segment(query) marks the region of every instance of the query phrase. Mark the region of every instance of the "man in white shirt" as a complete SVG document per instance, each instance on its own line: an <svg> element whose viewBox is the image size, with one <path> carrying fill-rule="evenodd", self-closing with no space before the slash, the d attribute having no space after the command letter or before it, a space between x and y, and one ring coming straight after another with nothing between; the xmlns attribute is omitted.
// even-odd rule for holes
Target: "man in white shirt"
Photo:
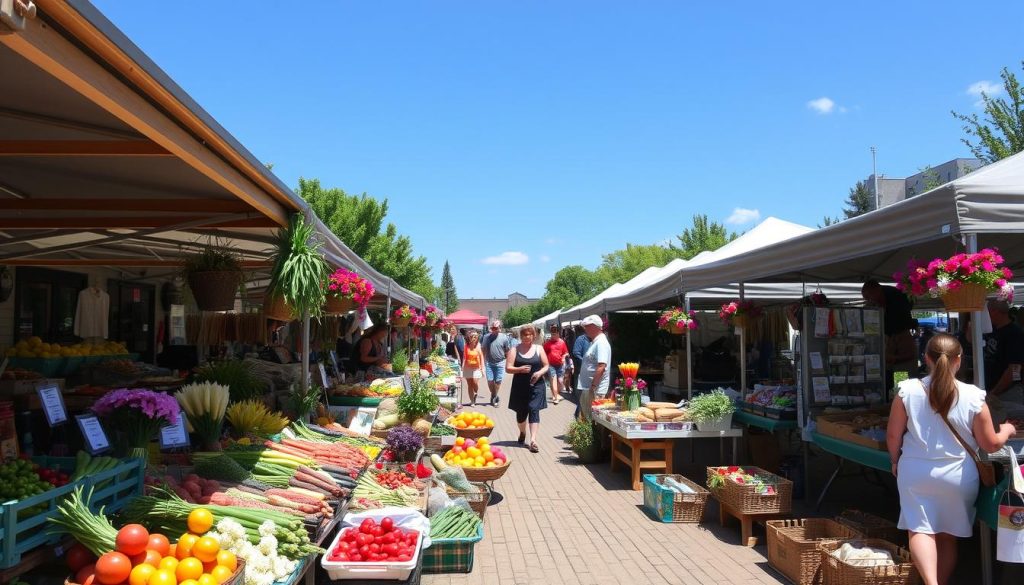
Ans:
<svg viewBox="0 0 1024 585"><path fill-rule="evenodd" d="M601 318L597 315L589 315L583 319L582 325L587 336L592 342L584 355L577 385L580 397L579 401L582 417L586 420L591 420L592 402L596 397L604 397L608 392L610 384L611 345L602 330L603 323Z"/></svg>

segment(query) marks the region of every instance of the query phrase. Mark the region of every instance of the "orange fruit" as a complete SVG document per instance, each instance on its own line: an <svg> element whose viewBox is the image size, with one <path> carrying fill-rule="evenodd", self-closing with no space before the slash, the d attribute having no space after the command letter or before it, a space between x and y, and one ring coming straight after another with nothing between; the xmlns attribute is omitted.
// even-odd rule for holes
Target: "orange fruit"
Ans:
<svg viewBox="0 0 1024 585"><path fill-rule="evenodd" d="M177 585L177 580L173 572L169 572L164 570L157 570L150 578L147 585Z"/></svg>
<svg viewBox="0 0 1024 585"><path fill-rule="evenodd" d="M183 581L189 579L196 579L204 573L202 562L198 558L192 557L188 557L179 561L175 571L176 576L179 581Z"/></svg>
<svg viewBox="0 0 1024 585"><path fill-rule="evenodd" d="M167 554L163 555L166 557L167 556L176 558L176 544L169 544Z"/></svg>
<svg viewBox="0 0 1024 585"><path fill-rule="evenodd" d="M212 575L208 574L203 574L198 580L198 585L218 585L217 581Z"/></svg>
<svg viewBox="0 0 1024 585"><path fill-rule="evenodd" d="M153 574L157 572L157 568L152 565L143 563L133 568L129 576L129 585L148 585L148 583Z"/></svg>
<svg viewBox="0 0 1024 585"><path fill-rule="evenodd" d="M208 536L203 536L197 541L192 548L192 555L203 562L207 562L216 561L217 555L220 550L219 542L215 538Z"/></svg>
<svg viewBox="0 0 1024 585"><path fill-rule="evenodd" d="M158 567L160 562L163 557L158 551L151 549L147 549L144 553L144 557L142 563L148 564L154 567Z"/></svg>
<svg viewBox="0 0 1024 585"><path fill-rule="evenodd" d="M198 582L194 579L188 579L183 581L179 581L178 585L198 585Z"/></svg>
<svg viewBox="0 0 1024 585"><path fill-rule="evenodd" d="M211 561L207 562L203 562L204 573L209 573L219 564L215 561Z"/></svg>
<svg viewBox="0 0 1024 585"><path fill-rule="evenodd" d="M199 539L197 536L189 533L184 533L178 540L175 546L175 557L180 560L192 556L192 548Z"/></svg>
<svg viewBox="0 0 1024 585"><path fill-rule="evenodd" d="M230 579L234 571L231 570L226 567L222 566L218 566L209 574L215 579L218 584L224 583Z"/></svg>
<svg viewBox="0 0 1024 585"><path fill-rule="evenodd" d="M175 573L179 560L173 557L164 557L160 562L158 566L158 570L167 572L173 575Z"/></svg>
<svg viewBox="0 0 1024 585"><path fill-rule="evenodd" d="M213 525L214 520L213 515L209 510L202 508L196 508L189 513L187 521L189 531L196 534L203 534L210 530Z"/></svg>
<svg viewBox="0 0 1024 585"><path fill-rule="evenodd" d="M225 566L233 572L237 569L237 558L235 554L229 551L221 550L217 555L217 564L221 566Z"/></svg>

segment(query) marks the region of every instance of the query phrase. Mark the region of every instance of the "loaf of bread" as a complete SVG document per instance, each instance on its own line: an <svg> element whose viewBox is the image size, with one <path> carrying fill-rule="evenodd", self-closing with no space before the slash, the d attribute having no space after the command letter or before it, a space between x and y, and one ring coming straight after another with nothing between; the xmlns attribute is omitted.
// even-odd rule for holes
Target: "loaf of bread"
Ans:
<svg viewBox="0 0 1024 585"><path fill-rule="evenodd" d="M647 407L640 407L637 411L637 413L653 420L656 416L655 411Z"/></svg>
<svg viewBox="0 0 1024 585"><path fill-rule="evenodd" d="M686 413L687 412L676 408L660 408L655 411L655 418L659 420L668 420L673 419L677 417Z"/></svg>
<svg viewBox="0 0 1024 585"><path fill-rule="evenodd" d="M645 406L653 410L657 410L661 408L677 408L676 403L660 402L648 402Z"/></svg>
<svg viewBox="0 0 1024 585"><path fill-rule="evenodd" d="M637 415L637 420L641 422L655 422L655 418L648 417L642 414L638 414L640 415Z"/></svg>

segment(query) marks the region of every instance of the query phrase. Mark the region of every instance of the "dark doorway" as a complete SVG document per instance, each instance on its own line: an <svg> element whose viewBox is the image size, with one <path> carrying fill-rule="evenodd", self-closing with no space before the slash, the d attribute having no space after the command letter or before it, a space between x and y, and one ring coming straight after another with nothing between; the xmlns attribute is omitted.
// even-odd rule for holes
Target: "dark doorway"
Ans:
<svg viewBox="0 0 1024 585"><path fill-rule="evenodd" d="M36 336L48 343L74 343L77 339L72 330L79 292L88 286L88 278L85 274L30 267L19 267L16 272L15 287L15 313L14 342Z"/></svg>
<svg viewBox="0 0 1024 585"><path fill-rule="evenodd" d="M155 336L154 330L155 316L155 286L153 285L110 279L108 283L108 292L110 296L110 310L109 339L124 342L129 352L139 354L139 360L148 363L153 363Z"/></svg>

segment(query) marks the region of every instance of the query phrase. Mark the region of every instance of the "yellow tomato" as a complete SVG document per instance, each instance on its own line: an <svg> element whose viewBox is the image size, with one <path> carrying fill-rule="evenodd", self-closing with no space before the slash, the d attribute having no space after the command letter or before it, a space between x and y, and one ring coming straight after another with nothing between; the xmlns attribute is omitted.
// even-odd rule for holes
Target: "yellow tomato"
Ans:
<svg viewBox="0 0 1024 585"><path fill-rule="evenodd" d="M178 585L199 585L197 581L194 579L187 579L183 581L179 581Z"/></svg>
<svg viewBox="0 0 1024 585"><path fill-rule="evenodd" d="M176 578L173 572L162 570L157 570L150 578L147 585L177 585L178 583Z"/></svg>
<svg viewBox="0 0 1024 585"><path fill-rule="evenodd" d="M474 462L476 466L482 466L486 463L486 459L482 456L479 456L475 457Z"/></svg>
<svg viewBox="0 0 1024 585"><path fill-rule="evenodd" d="M218 584L224 583L230 579L233 573L233 571L223 566L216 566L210 574L216 580Z"/></svg>
<svg viewBox="0 0 1024 585"><path fill-rule="evenodd" d="M203 574L198 581L198 585L218 585L217 581L212 575L208 574Z"/></svg>
<svg viewBox="0 0 1024 585"><path fill-rule="evenodd" d="M211 529L214 521L213 515L209 510L202 508L196 508L189 513L187 523L190 532L197 534L204 534Z"/></svg>
<svg viewBox="0 0 1024 585"><path fill-rule="evenodd" d="M484 460L488 462L493 461L494 457L493 453L492 453L489 449L484 452L482 456Z"/></svg>
<svg viewBox="0 0 1024 585"><path fill-rule="evenodd" d="M235 554L229 551L221 550L217 555L217 565L226 567L233 572L237 569L237 559Z"/></svg>
<svg viewBox="0 0 1024 585"><path fill-rule="evenodd" d="M164 557L160 562L158 568L160 571L164 571L169 573L173 575L177 568L179 562L177 558L171 557Z"/></svg>
<svg viewBox="0 0 1024 585"><path fill-rule="evenodd" d="M130 573L129 578L129 585L148 585L148 583L153 574L157 572L157 568L149 564L144 563L134 567Z"/></svg>
<svg viewBox="0 0 1024 585"><path fill-rule="evenodd" d="M175 548L175 556L180 560L192 556L192 549L197 541L199 540L199 537L193 534L185 533L179 538Z"/></svg>
<svg viewBox="0 0 1024 585"><path fill-rule="evenodd" d="M196 579L203 574L203 565L200 559L193 557L188 557L179 561L175 571L176 578L180 581L184 581L190 579Z"/></svg>
<svg viewBox="0 0 1024 585"><path fill-rule="evenodd" d="M211 562L216 560L220 548L219 543L215 538L208 536L203 536L193 545L192 554L198 559L203 562Z"/></svg>
<svg viewBox="0 0 1024 585"><path fill-rule="evenodd" d="M467 452L469 456L474 458L480 455L481 453L480 449L474 446L475 447L470 447L467 451Z"/></svg>
<svg viewBox="0 0 1024 585"><path fill-rule="evenodd" d="M465 442L465 438L463 437L457 437L455 441L455 445L461 447Z"/></svg>

